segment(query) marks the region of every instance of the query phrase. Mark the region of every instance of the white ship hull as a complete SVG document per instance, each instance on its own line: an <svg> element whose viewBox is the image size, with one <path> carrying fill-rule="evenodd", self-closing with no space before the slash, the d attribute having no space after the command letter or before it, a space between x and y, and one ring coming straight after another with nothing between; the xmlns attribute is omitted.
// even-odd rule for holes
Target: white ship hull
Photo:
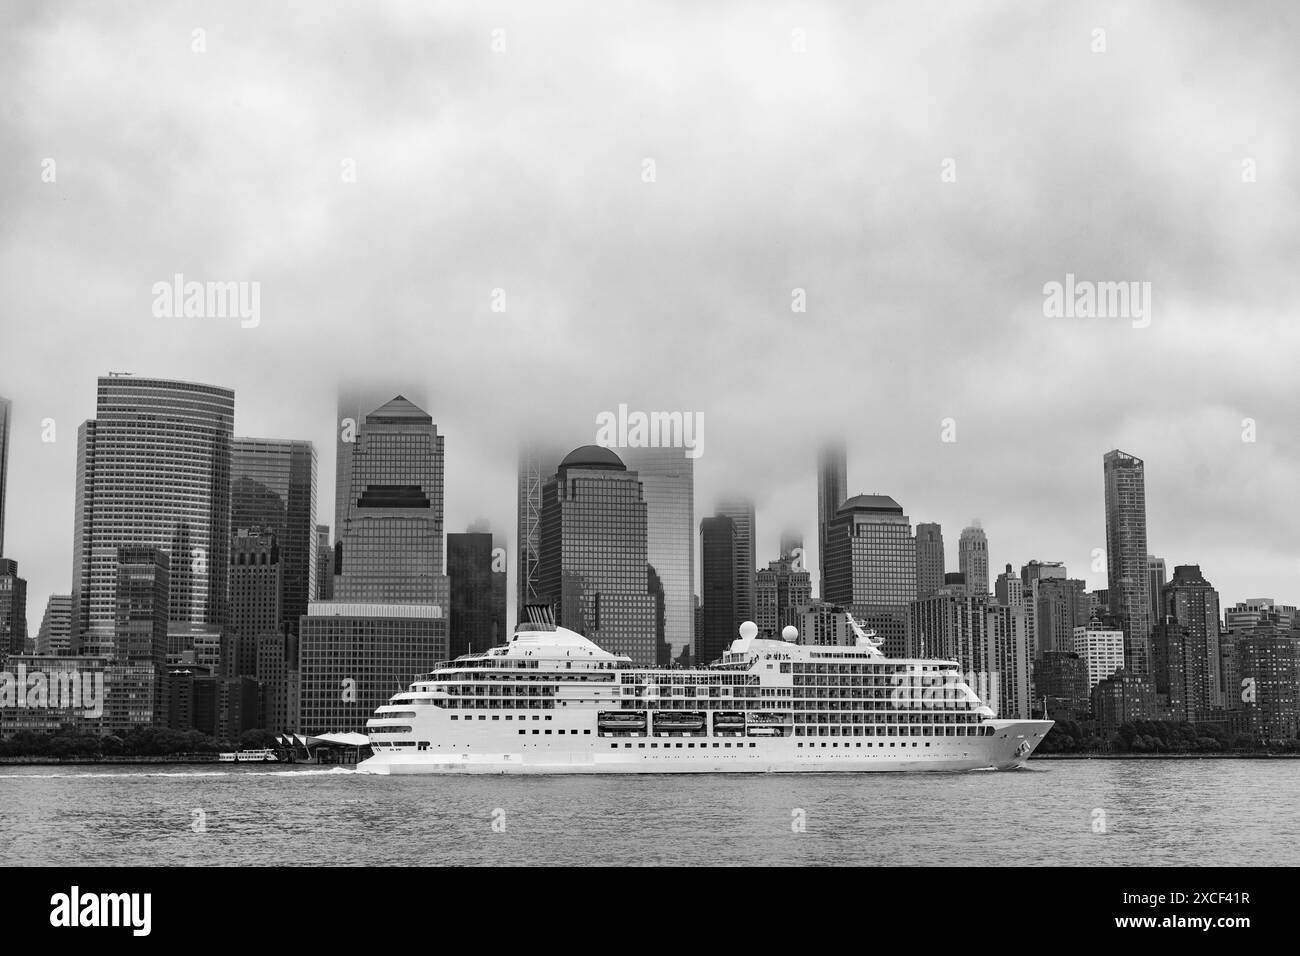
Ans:
<svg viewBox="0 0 1300 956"><path fill-rule="evenodd" d="M816 738L610 737L577 733L565 740L555 735L538 743L526 739L524 747L509 750L506 736L473 728L485 738L459 746L454 752L381 749L357 766L360 772L374 774L467 774L719 773L942 772L1021 768L1052 725L1052 721L990 720L995 732L990 736L889 739L881 738Z"/></svg>

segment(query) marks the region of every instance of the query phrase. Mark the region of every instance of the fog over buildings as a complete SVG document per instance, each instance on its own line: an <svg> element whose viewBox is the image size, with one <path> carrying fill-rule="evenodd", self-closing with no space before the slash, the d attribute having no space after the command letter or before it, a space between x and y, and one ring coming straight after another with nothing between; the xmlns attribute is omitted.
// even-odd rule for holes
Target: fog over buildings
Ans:
<svg viewBox="0 0 1300 956"><path fill-rule="evenodd" d="M509 594L515 603L518 443L528 437L565 452L595 441L597 414L629 409L703 415L705 445L694 462L695 526L723 498L754 501L757 565L776 559L782 531L797 529L817 566L817 447L835 437L847 447L847 493L890 495L914 522L942 524L952 571L960 529L976 514L989 539L989 568L1058 559L1093 589L1107 586L1092 551L1106 547L1101 455L1118 447L1144 460L1148 550L1170 566L1199 565L1228 605L1266 594L1294 604L1300 587L1296 349L1297 184L1292 134L1300 125L1300 62L1291 51L1300 11L1280 2L1232 9L1233 44L1221 43L1224 15L1213 7L1103 3L1048 12L1031 3L946 7L945 29L933 30L927 6L889 5L603 5L378 7L325 3L300 11L201 3L163 9L18 5L0 11L0 77L4 90L4 216L0 218L0 394L11 400L4 548L27 580L31 628L51 595L71 592L77 428L96 414L96 379L113 371L233 388L236 437L312 440L318 453L316 520L334 525L336 432L341 382L387 400L415 386L445 445L445 528L459 531L480 515L509 543ZM1067 279L1151 282L1151 321L1045 316L1043 286ZM260 282L260 319L155 317L153 286L179 274L197 281Z"/></svg>

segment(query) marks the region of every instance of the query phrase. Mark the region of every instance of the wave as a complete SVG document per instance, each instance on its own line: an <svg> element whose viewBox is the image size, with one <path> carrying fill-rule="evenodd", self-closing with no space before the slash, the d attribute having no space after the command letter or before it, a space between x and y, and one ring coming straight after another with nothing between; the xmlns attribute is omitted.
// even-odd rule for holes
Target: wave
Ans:
<svg viewBox="0 0 1300 956"><path fill-rule="evenodd" d="M354 768L334 767L305 770L205 771L151 771L114 773L105 771L91 772L36 774L10 774L0 773L0 782L12 779L85 779L110 777L121 778L173 777L178 778L201 777L286 776L308 776L338 774L359 774Z"/></svg>

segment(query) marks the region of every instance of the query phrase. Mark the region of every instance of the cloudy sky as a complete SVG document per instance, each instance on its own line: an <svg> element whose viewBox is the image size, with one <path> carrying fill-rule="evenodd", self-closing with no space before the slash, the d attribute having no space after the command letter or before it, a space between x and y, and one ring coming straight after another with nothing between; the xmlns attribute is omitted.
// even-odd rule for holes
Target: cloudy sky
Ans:
<svg viewBox="0 0 1300 956"><path fill-rule="evenodd" d="M959 529L978 517L989 535L992 565L1058 559L1099 588L1091 552L1104 546L1101 455L1116 446L1146 459L1150 548L1170 563L1199 563L1227 603L1259 595L1300 602L1297 323L1298 9L1292 3L522 3L7 3L0 7L0 323L0 393L14 400L6 549L28 576L33 634L49 593L70 590L76 426L94 413L95 378L112 369L234 387L239 435L308 438L320 445L320 520L332 520L335 389L341 376L421 384L447 441L447 530L483 517L514 541L516 440L529 432L572 446L594 440L596 413L618 407L703 414L706 446L696 465L697 520L726 492L752 494L758 506L758 556L766 562L787 525L815 543L814 444L837 432L848 441L850 490L892 494L914 521L940 521L954 566ZM261 320L155 317L152 286L179 273L191 280L260 282ZM1079 280L1151 282L1150 326L1122 317L1045 317L1043 286L1073 273Z"/></svg>

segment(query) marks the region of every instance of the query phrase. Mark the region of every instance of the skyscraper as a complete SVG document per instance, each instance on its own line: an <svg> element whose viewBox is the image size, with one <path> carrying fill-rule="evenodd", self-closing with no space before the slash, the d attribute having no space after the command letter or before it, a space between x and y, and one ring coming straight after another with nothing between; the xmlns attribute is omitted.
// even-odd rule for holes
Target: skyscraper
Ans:
<svg viewBox="0 0 1300 956"><path fill-rule="evenodd" d="M518 549L517 606L519 615L526 604L542 602L538 578L540 521L542 503L542 488L546 481L555 474L561 456L552 449L533 443L520 449L517 487L518 501L517 545Z"/></svg>
<svg viewBox="0 0 1300 956"><path fill-rule="evenodd" d="M317 524L315 530L316 568L312 600L325 601L333 599L334 556L329 525Z"/></svg>
<svg viewBox="0 0 1300 956"><path fill-rule="evenodd" d="M560 462L556 474L544 483L539 528L538 586L541 597L555 606L558 623L579 632L609 652L629 656L637 665L652 666L656 661L656 599L649 591L647 536L647 508L637 473L628 470L617 454L608 448L590 445L573 450Z"/></svg>
<svg viewBox="0 0 1300 956"><path fill-rule="evenodd" d="M697 636L696 661L704 666L718 659L737 637L736 560L736 533L734 521L726 515L717 515L701 520L701 555L703 596L701 630Z"/></svg>
<svg viewBox="0 0 1300 956"><path fill-rule="evenodd" d="M17 561L0 557L0 656L24 654L27 635L26 595L28 582L19 576Z"/></svg>
<svg viewBox="0 0 1300 956"><path fill-rule="evenodd" d="M79 429L74 539L73 622L75 647L88 654L113 656L119 547L157 547L169 557L169 619L174 622L221 627L225 622L230 539L230 480L234 392L215 386L113 374L98 380L96 416Z"/></svg>
<svg viewBox="0 0 1300 956"><path fill-rule="evenodd" d="M825 600L827 592L827 546L829 526L836 516L839 508L847 498L847 476L846 451L842 443L824 445L818 456L818 512L819 594Z"/></svg>
<svg viewBox="0 0 1300 956"><path fill-rule="evenodd" d="M504 607L498 619L493 570L493 536L485 531L447 534L447 574L450 588L449 645L448 655L452 658L470 652L482 652L507 640L503 629Z"/></svg>
<svg viewBox="0 0 1300 956"><path fill-rule="evenodd" d="M759 629L759 635L779 638L785 625L795 625L795 609L811 605L811 574L797 565L797 558L783 557L769 563L766 569L758 571L756 577L756 614L754 620Z"/></svg>
<svg viewBox="0 0 1300 956"><path fill-rule="evenodd" d="M168 554L159 547L123 546L118 548L115 599L115 625L113 659L106 672L104 714L100 729L105 733L121 733L135 727L150 726L162 722L164 715L164 686L169 614L170 562Z"/></svg>
<svg viewBox="0 0 1300 956"><path fill-rule="evenodd" d="M49 597L36 642L36 655L52 655L67 654L71 652L72 600L71 595L60 595L56 594Z"/></svg>
<svg viewBox="0 0 1300 956"><path fill-rule="evenodd" d="M1124 631L1126 666L1137 675L1144 677L1150 673L1149 646L1153 610L1150 601L1145 496L1144 462L1118 449L1104 455L1104 466L1108 592L1111 612L1119 617Z"/></svg>
<svg viewBox="0 0 1300 956"><path fill-rule="evenodd" d="M276 637L283 621L296 634L297 620L291 626L282 612L281 598L283 593L283 553L271 528L252 529L238 528L232 542L230 582L230 614L224 649L222 665L224 677L255 677L258 657L257 648L259 640L265 636Z"/></svg>
<svg viewBox="0 0 1300 956"><path fill-rule="evenodd" d="M736 613L738 617L735 628L745 621L753 621L756 615L756 540L755 513L753 503L747 499L732 498L722 501L715 510L715 514L730 517L735 527Z"/></svg>
<svg viewBox="0 0 1300 956"><path fill-rule="evenodd" d="M959 538L959 570L963 574L968 593L988 595L990 580L987 538L983 529L976 524L963 529Z"/></svg>
<svg viewBox="0 0 1300 956"><path fill-rule="evenodd" d="M335 501L333 529L336 536L340 534L344 519L354 504L351 500L351 459L360 427L367 413L384 403L394 392L385 386L375 386L350 382L339 385L336 422L336 466ZM400 394L410 397L410 401L418 406L428 404L423 389L409 386L401 389Z"/></svg>
<svg viewBox="0 0 1300 956"><path fill-rule="evenodd" d="M1176 698L1182 712L1175 719L1205 720L1212 709L1223 706L1223 690L1220 682L1219 621L1219 595L1194 564L1175 566L1173 577L1162 593L1157 638L1163 644L1157 656L1168 672L1153 674L1158 691L1170 682L1171 704Z"/></svg>
<svg viewBox="0 0 1300 956"><path fill-rule="evenodd" d="M400 394L355 422L346 455L348 469L335 501L342 520L336 530L334 600L311 602L300 626L298 720L303 733L313 734L333 730L360 731L375 708L419 674L447 657L449 582L443 571L443 441L430 415Z"/></svg>
<svg viewBox="0 0 1300 956"><path fill-rule="evenodd" d="M1167 572L1165 559L1151 555L1147 556L1149 600L1152 611L1152 626L1159 623L1164 612L1162 608L1162 593L1167 580Z"/></svg>
<svg viewBox="0 0 1300 956"><path fill-rule="evenodd" d="M443 572L443 478L444 442L429 414L399 395L366 416L359 425L349 456L351 468L342 524L336 528L335 600L353 603L409 603L447 606L449 586Z"/></svg>
<svg viewBox="0 0 1300 956"><path fill-rule="evenodd" d="M623 449L621 456L627 467L639 474L647 507L647 543L649 564L654 568L663 589L664 601L664 641L673 660L690 646L693 638L694 547L694 460L686 456L680 447L638 447Z"/></svg>
<svg viewBox="0 0 1300 956"><path fill-rule="evenodd" d="M311 441L235 438L232 447L231 529L264 529L273 533L278 550L281 581L280 612L294 633L314 591L318 557L315 536L317 454Z"/></svg>
<svg viewBox="0 0 1300 956"><path fill-rule="evenodd" d="M843 502L827 533L827 558L823 600L846 608L866 627L874 628L882 640L883 651L889 656L903 656L907 634L908 606L916 597L916 550L909 519L895 500L885 495L858 495Z"/></svg>
<svg viewBox="0 0 1300 956"><path fill-rule="evenodd" d="M0 396L0 556L5 555L5 520L7 477L11 409L12 405L10 400Z"/></svg>
<svg viewBox="0 0 1300 956"><path fill-rule="evenodd" d="M917 598L925 598L935 593L944 585L945 563L944 546L940 524L935 523L921 523L916 526L915 540L916 544L916 558Z"/></svg>

